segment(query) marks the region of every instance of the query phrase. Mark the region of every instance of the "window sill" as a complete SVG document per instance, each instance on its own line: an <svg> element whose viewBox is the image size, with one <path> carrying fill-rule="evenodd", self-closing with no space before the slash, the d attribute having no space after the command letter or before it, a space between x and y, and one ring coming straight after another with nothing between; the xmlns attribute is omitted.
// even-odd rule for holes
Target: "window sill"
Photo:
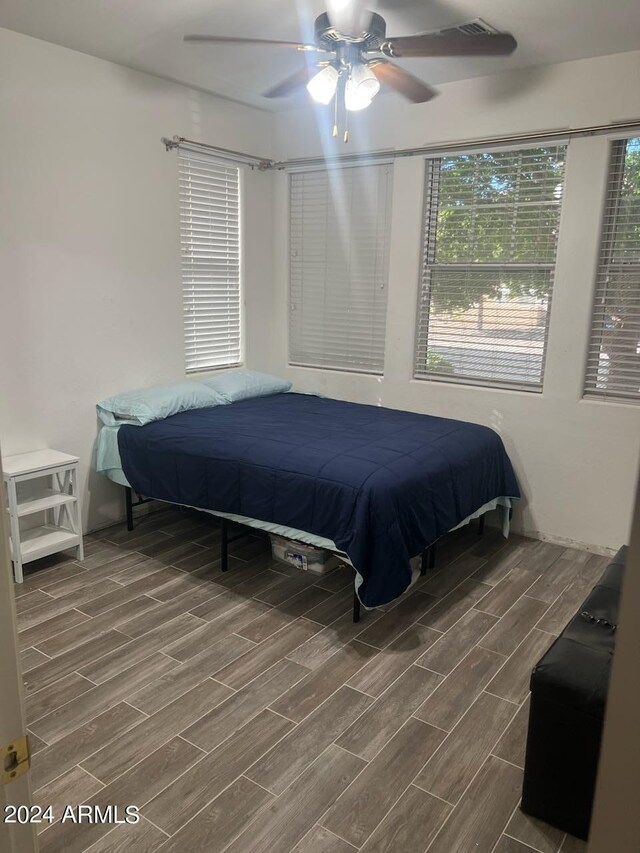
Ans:
<svg viewBox="0 0 640 853"><path fill-rule="evenodd" d="M204 368L199 369L185 370L185 376L188 378L192 378L196 379L201 376L205 376L210 374L244 367L244 362L239 362L228 365Z"/></svg>
<svg viewBox="0 0 640 853"><path fill-rule="evenodd" d="M411 381L415 383L437 383L452 386L473 387L499 391L520 392L528 395L533 394L542 396L543 391L543 386L527 386L514 383L515 384L466 379L456 379L449 376L443 376L435 375L431 376L418 375L414 375Z"/></svg>

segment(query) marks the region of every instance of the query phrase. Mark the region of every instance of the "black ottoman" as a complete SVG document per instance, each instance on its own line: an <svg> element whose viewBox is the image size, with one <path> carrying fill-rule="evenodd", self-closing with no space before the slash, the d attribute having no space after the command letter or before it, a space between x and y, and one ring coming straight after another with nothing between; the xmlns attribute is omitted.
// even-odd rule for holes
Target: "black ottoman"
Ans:
<svg viewBox="0 0 640 853"><path fill-rule="evenodd" d="M587 839L589 829L611 665L615 644L615 632L626 550L623 546L575 616L533 670L530 683L531 700L521 809L525 812L577 837Z"/></svg>

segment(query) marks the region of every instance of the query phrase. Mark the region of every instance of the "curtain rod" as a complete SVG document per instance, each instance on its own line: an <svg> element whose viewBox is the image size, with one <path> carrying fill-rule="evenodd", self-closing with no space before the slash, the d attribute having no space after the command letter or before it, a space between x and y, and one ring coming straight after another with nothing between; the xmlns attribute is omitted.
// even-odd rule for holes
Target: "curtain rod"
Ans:
<svg viewBox="0 0 640 853"><path fill-rule="evenodd" d="M265 170L273 167L273 160L255 155L251 155L241 152L187 139L176 134L173 138L162 137L161 141L165 146L166 151L170 151L181 146L192 149L209 151L216 154L221 158L251 166L252 168L256 167L261 170Z"/></svg>
<svg viewBox="0 0 640 853"><path fill-rule="evenodd" d="M622 131L640 129L640 119L602 125L598 125L533 132L444 142L426 146L401 149L389 149L366 152L359 152L331 157L318 157L300 158L271 163L268 168L283 170L307 166L338 165L364 161L384 160L487 147L491 145L504 145L581 136L600 135Z"/></svg>
<svg viewBox="0 0 640 853"><path fill-rule="evenodd" d="M330 165L337 166L366 161L385 160L486 147L492 145L504 145L585 136L599 135L640 129L640 119L636 119L603 125L596 125L540 131L444 142L432 145L401 149L388 149L366 152L357 152L329 157L296 158L284 161L276 161L190 140L175 135L172 140L163 136L162 141L168 151L181 145L210 151L224 158L256 167L261 171L272 170L284 170L312 166Z"/></svg>

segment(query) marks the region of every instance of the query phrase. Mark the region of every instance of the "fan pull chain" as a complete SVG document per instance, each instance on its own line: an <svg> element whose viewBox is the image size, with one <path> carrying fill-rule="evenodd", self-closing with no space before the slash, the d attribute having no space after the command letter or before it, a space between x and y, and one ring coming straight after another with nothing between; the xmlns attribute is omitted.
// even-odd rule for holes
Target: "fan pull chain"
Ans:
<svg viewBox="0 0 640 853"><path fill-rule="evenodd" d="M343 143L349 143L349 131L348 126L349 112L347 111L344 99L344 89L338 86L334 98L334 123L332 133L333 138L337 138L339 134L340 118L340 112L342 112L344 117Z"/></svg>
<svg viewBox="0 0 640 853"><path fill-rule="evenodd" d="M344 113L344 125L345 129L344 130L343 141L345 144L348 143L349 139L348 120L349 114L347 110L345 104Z"/></svg>

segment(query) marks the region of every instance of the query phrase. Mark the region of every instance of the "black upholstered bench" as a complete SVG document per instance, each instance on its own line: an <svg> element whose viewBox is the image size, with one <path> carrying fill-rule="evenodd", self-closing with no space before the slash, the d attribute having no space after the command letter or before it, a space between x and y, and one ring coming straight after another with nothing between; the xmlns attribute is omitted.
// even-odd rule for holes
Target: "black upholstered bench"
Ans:
<svg viewBox="0 0 640 853"><path fill-rule="evenodd" d="M589 829L611 664L614 651L619 602L627 548L623 547L605 571L574 617L533 670L530 683L531 701L521 810L579 838L586 839Z"/></svg>

